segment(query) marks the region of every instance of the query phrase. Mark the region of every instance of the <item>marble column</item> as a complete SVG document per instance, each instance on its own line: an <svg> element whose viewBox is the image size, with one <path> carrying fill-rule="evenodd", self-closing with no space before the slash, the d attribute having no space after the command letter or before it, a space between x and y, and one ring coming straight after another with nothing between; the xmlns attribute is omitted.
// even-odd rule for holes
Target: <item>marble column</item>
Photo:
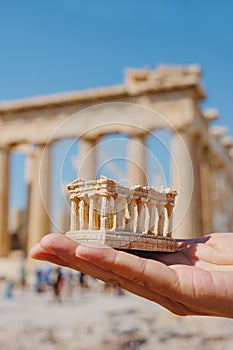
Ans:
<svg viewBox="0 0 233 350"><path fill-rule="evenodd" d="M89 198L87 197L85 197L84 204L84 223L85 229L86 231L89 227Z"/></svg>
<svg viewBox="0 0 233 350"><path fill-rule="evenodd" d="M100 225L100 229L104 230L108 230L110 226L109 213L109 200L108 196L103 195L102 197L101 195L101 214Z"/></svg>
<svg viewBox="0 0 233 350"><path fill-rule="evenodd" d="M79 230L80 226L79 209L79 199L74 199L72 200L71 201L71 223L70 228L71 226L71 231L74 231Z"/></svg>
<svg viewBox="0 0 233 350"><path fill-rule="evenodd" d="M80 199L79 209L80 223L80 230L85 230L85 201L82 197L82 199Z"/></svg>
<svg viewBox="0 0 233 350"><path fill-rule="evenodd" d="M144 201L140 198L138 199L137 200L137 212L138 210L137 225L136 232L143 233L145 230L145 206Z"/></svg>
<svg viewBox="0 0 233 350"><path fill-rule="evenodd" d="M118 196L115 200L115 208L114 212L116 213L116 230L120 231L124 231L125 229L125 202L123 198L119 197Z"/></svg>
<svg viewBox="0 0 233 350"><path fill-rule="evenodd" d="M89 198L85 196L84 198L80 199L79 209L80 221L80 230L87 230L89 227Z"/></svg>
<svg viewBox="0 0 233 350"><path fill-rule="evenodd" d="M217 232L225 232L229 230L228 224L227 221L227 213L229 205L230 201L231 203L231 198L228 198L228 194L226 193L230 191L230 189L226 189L226 179L224 171L224 168L218 167L216 175L216 179L217 201L215 202L215 206L213 206L213 211L212 215L214 216L214 231Z"/></svg>
<svg viewBox="0 0 233 350"><path fill-rule="evenodd" d="M109 229L114 229L115 225L114 224L114 204L115 200L114 195L112 195L114 196L110 195L109 202Z"/></svg>
<svg viewBox="0 0 233 350"><path fill-rule="evenodd" d="M149 218L148 229L148 233L153 234L155 232L156 216L156 206L154 202L150 201L149 200L148 205Z"/></svg>
<svg viewBox="0 0 233 350"><path fill-rule="evenodd" d="M128 211L129 216L126 220L125 229L127 232L134 232L135 220L135 200L131 198L130 197L127 201Z"/></svg>
<svg viewBox="0 0 233 350"><path fill-rule="evenodd" d="M89 198L89 230L95 230L99 229L98 220L98 196L94 195L91 195Z"/></svg>
<svg viewBox="0 0 233 350"><path fill-rule="evenodd" d="M232 212L232 205L233 207L232 200L232 195L231 191L232 191L230 180L227 175L225 169L224 170L224 180L223 189L222 198L224 198L224 212L225 222L224 231L229 232L231 232Z"/></svg>
<svg viewBox="0 0 233 350"><path fill-rule="evenodd" d="M42 145L37 145L34 150L29 156L31 161L30 162L31 169L30 172L31 176L29 180L30 182L29 214L27 246L28 252L32 246L39 242L42 236L50 232L50 208L51 176L51 159L50 155L51 149L51 145Z"/></svg>
<svg viewBox="0 0 233 350"><path fill-rule="evenodd" d="M87 180L94 180L96 177L96 140L94 139L80 138L79 141L80 146L79 153L79 158L78 156L79 162L78 161L79 166L78 171L78 176L80 179Z"/></svg>
<svg viewBox="0 0 233 350"><path fill-rule="evenodd" d="M207 155L208 151L205 150L203 153L203 159L200 165L201 175L201 185L202 215L203 230L203 234L207 234L213 232L214 229L216 229L215 222L217 222L218 216L219 215L218 210L218 200L217 177L217 173L215 169L210 163L212 163L211 157Z"/></svg>
<svg viewBox="0 0 233 350"><path fill-rule="evenodd" d="M131 136L130 140L129 140L127 153L128 163L128 178L132 186L133 185L147 185L147 181L146 177L147 173L146 164L146 135L142 134L140 135L135 135Z"/></svg>
<svg viewBox="0 0 233 350"><path fill-rule="evenodd" d="M172 187L179 192L174 213L174 238L194 238L202 235L202 210L200 172L200 161L199 157L201 152L200 145L200 141L193 136L188 130L184 130L181 132L173 134L171 145L172 167Z"/></svg>
<svg viewBox="0 0 233 350"><path fill-rule="evenodd" d="M162 205L158 204L157 206L156 204L158 218L157 225L157 235L159 236L163 236L164 234L164 228L165 218L164 205Z"/></svg>
<svg viewBox="0 0 233 350"><path fill-rule="evenodd" d="M0 149L0 257L2 257L7 256L9 251L10 245L10 243L8 231L8 213L9 191L9 178L10 174L9 167L9 150L7 149L2 149L4 148Z"/></svg>
<svg viewBox="0 0 233 350"><path fill-rule="evenodd" d="M173 220L173 209L174 209L173 205L169 204L168 204L165 206L166 210L166 225L165 229L166 231L165 233L167 237L171 237L172 236Z"/></svg>

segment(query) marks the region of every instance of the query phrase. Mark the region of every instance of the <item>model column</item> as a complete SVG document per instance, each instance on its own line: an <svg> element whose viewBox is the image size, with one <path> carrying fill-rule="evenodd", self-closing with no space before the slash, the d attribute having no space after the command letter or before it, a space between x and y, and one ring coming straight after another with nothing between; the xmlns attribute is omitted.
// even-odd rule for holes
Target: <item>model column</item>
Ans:
<svg viewBox="0 0 233 350"><path fill-rule="evenodd" d="M131 137L128 144L128 150L127 154L128 162L128 178L130 182L131 185L147 185L146 174L146 136L145 134L141 134L139 135L135 135L131 136Z"/></svg>
<svg viewBox="0 0 233 350"><path fill-rule="evenodd" d="M9 246L8 221L8 211L9 189L9 150L1 147L0 152L0 256L5 257L3 256L7 256L9 250Z"/></svg>
<svg viewBox="0 0 233 350"><path fill-rule="evenodd" d="M51 166L50 151L51 145L44 145L37 145L34 150L29 157L29 181L30 185L29 208L28 236L28 251L35 244L39 242L42 236L50 232L50 198L51 182L50 178L51 174Z"/></svg>
<svg viewBox="0 0 233 350"><path fill-rule="evenodd" d="M82 137L79 140L80 147L78 160L78 176L80 179L87 180L94 180L96 177L96 139L90 139Z"/></svg>

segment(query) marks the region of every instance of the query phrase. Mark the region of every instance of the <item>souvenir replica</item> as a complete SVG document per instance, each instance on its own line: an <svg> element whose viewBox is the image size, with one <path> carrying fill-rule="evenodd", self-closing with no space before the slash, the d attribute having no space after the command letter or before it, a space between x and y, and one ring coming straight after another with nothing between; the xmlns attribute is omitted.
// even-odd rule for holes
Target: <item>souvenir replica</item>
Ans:
<svg viewBox="0 0 233 350"><path fill-rule="evenodd" d="M129 188L105 177L101 176L99 180L84 181L80 179L74 181L66 187L70 193L71 207L71 225L70 230L66 234L70 239L83 243L97 242L108 245L114 248L124 250L175 252L177 249L177 242L171 237L172 231L172 222L174 203L177 192L165 187L153 188L145 186L134 186Z"/></svg>

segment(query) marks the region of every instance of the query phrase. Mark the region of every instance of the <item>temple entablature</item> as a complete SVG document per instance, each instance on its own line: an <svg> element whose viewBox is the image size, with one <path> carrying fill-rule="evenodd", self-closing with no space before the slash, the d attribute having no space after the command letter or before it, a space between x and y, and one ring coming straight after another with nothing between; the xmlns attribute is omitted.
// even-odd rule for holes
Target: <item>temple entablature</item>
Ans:
<svg viewBox="0 0 233 350"><path fill-rule="evenodd" d="M205 98L205 93L201 86L200 80L201 78L201 70L200 66L196 65L191 65L187 67L175 66L159 65L156 69L152 70L147 68L137 69L127 69L125 79L125 86L128 92L132 94L142 93L149 90L154 91L158 91L173 90L175 86L177 90L178 86L180 89L190 87L194 87L196 92L196 96L199 100Z"/></svg>

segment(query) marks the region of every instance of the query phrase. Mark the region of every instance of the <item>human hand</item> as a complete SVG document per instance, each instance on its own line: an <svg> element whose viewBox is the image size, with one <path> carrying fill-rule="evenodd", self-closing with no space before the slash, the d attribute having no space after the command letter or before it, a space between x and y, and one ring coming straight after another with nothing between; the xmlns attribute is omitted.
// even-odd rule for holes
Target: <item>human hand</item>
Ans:
<svg viewBox="0 0 233 350"><path fill-rule="evenodd" d="M179 242L179 251L175 253L152 253L149 260L124 252L115 250L105 245L86 245L75 242L60 234L50 234L43 237L40 243L33 247L31 251L31 256L36 259L49 261L56 264L68 267L96 277L106 282L114 284L133 293L153 301L161 305L177 315L203 315L229 317L233 318L233 233L217 233L196 239Z"/></svg>

